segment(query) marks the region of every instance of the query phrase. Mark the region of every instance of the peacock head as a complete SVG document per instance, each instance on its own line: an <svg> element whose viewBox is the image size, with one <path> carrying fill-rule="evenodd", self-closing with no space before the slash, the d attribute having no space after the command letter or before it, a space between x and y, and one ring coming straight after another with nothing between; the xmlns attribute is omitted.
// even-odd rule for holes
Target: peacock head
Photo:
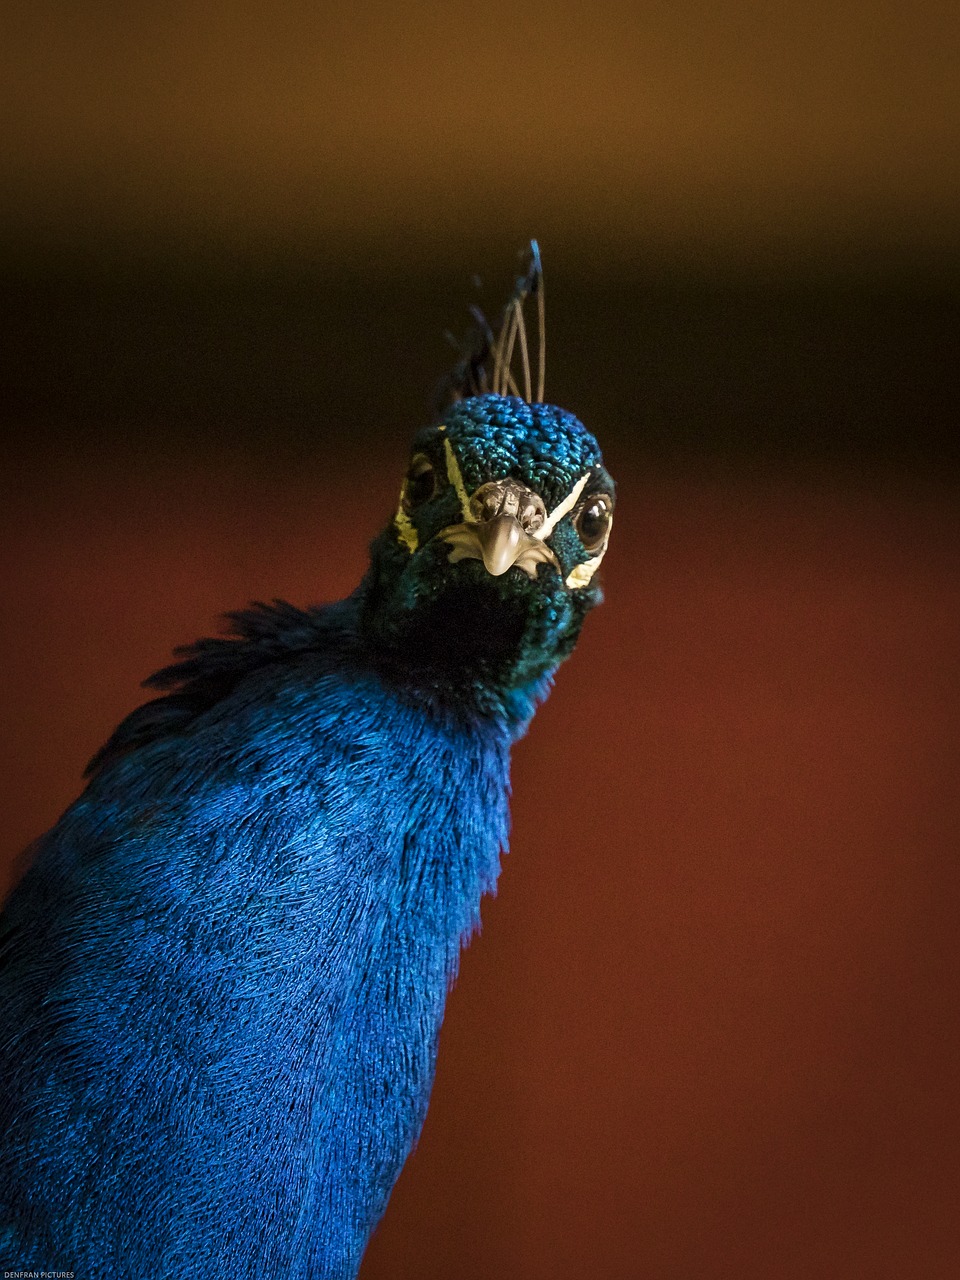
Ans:
<svg viewBox="0 0 960 1280"><path fill-rule="evenodd" d="M539 253L534 241L526 274L518 279L496 339L479 312L461 352L463 358L445 385L438 420L415 436L394 519L373 546L372 567L365 589L365 622L381 654L404 665L419 683L499 705L511 691L529 690L544 680L573 649L586 613L602 599L596 574L608 546L613 519L614 487L595 439L572 413L543 402L543 295ZM524 300L537 296L540 330L537 393L534 397L523 312ZM523 396L510 368L515 349L521 352Z"/></svg>
<svg viewBox="0 0 960 1280"><path fill-rule="evenodd" d="M613 520L614 484L605 469L597 442L573 414L551 405L498 394L482 394L453 403L440 421L416 435L395 516L374 547L374 585L367 613L382 644L414 667L467 688L476 683L491 689L520 688L548 674L572 651L586 613L602 599L596 574L608 546Z"/></svg>

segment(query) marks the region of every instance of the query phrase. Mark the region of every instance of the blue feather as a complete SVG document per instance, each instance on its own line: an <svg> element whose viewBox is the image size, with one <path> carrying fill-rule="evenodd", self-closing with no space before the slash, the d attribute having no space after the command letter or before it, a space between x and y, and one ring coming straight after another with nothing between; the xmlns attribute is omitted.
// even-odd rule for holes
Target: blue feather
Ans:
<svg viewBox="0 0 960 1280"><path fill-rule="evenodd" d="M0 930L0 1123L0 1263L5 1270L64 1270L105 1280L161 1280L188 1275L345 1280L353 1275L426 1115L446 995L455 977L460 949L478 924L481 897L494 889L508 833L509 756L600 592L564 586L568 566L588 560L572 510L552 537L554 564L492 578L478 558L451 565L445 535L458 499L440 475L436 493L409 515L422 543L414 554L392 523L373 544L370 574L348 600L306 612L278 601L232 616L233 635L197 643L149 682L162 695L130 715L91 763L88 787L48 834L4 913ZM443 439L454 442L470 490L491 481L535 486L554 507L581 471L610 490L595 442L571 414L490 395L456 404L443 423L421 433L414 447L439 461Z"/></svg>

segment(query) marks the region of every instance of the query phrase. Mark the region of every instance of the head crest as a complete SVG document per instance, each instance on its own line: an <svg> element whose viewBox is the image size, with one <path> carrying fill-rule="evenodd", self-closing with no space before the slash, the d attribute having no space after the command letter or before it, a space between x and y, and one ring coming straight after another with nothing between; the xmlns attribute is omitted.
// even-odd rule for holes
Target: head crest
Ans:
<svg viewBox="0 0 960 1280"><path fill-rule="evenodd" d="M537 241L533 239L520 256L525 259L524 273L516 278L512 294L502 311L496 334L478 306L469 307L473 322L460 341L448 332L447 337L459 354L459 361L439 385L435 406L439 417L453 402L482 394L514 395L531 403L543 401L545 378L545 302L541 256ZM531 359L524 313L525 302L532 297L536 297L538 340L535 396L531 372ZM512 369L516 355L519 360L518 381Z"/></svg>

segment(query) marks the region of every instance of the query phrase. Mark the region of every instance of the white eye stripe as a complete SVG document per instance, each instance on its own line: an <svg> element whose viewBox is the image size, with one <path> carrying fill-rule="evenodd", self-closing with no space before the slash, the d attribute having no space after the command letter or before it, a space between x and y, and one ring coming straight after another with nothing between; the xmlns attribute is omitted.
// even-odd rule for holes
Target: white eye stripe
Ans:
<svg viewBox="0 0 960 1280"><path fill-rule="evenodd" d="M464 521L468 523L473 519L470 508L469 496L467 494L457 458L449 439L444 438L444 447L448 480L454 489L460 503Z"/></svg>
<svg viewBox="0 0 960 1280"><path fill-rule="evenodd" d="M543 541L550 536L559 522L574 508L590 476L590 472L586 472L576 483L568 495L548 516L546 520L539 530L535 531L534 536Z"/></svg>

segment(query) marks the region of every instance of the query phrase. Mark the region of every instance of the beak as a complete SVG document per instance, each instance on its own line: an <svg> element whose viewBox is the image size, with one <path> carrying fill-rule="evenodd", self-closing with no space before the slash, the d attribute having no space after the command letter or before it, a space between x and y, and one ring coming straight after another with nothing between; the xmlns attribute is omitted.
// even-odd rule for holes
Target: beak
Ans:
<svg viewBox="0 0 960 1280"><path fill-rule="evenodd" d="M560 568L552 550L534 533L544 524L545 512L542 500L531 490L513 479L482 485L469 500L470 519L461 524L446 528L437 536L451 545L449 560L454 563L467 558L481 559L490 576L500 576L516 565L535 580L539 563L549 563Z"/></svg>
<svg viewBox="0 0 960 1280"><path fill-rule="evenodd" d="M500 576L515 564L521 553L528 536L514 516L502 514L475 527L475 536L478 542L483 562L488 572L493 576Z"/></svg>

